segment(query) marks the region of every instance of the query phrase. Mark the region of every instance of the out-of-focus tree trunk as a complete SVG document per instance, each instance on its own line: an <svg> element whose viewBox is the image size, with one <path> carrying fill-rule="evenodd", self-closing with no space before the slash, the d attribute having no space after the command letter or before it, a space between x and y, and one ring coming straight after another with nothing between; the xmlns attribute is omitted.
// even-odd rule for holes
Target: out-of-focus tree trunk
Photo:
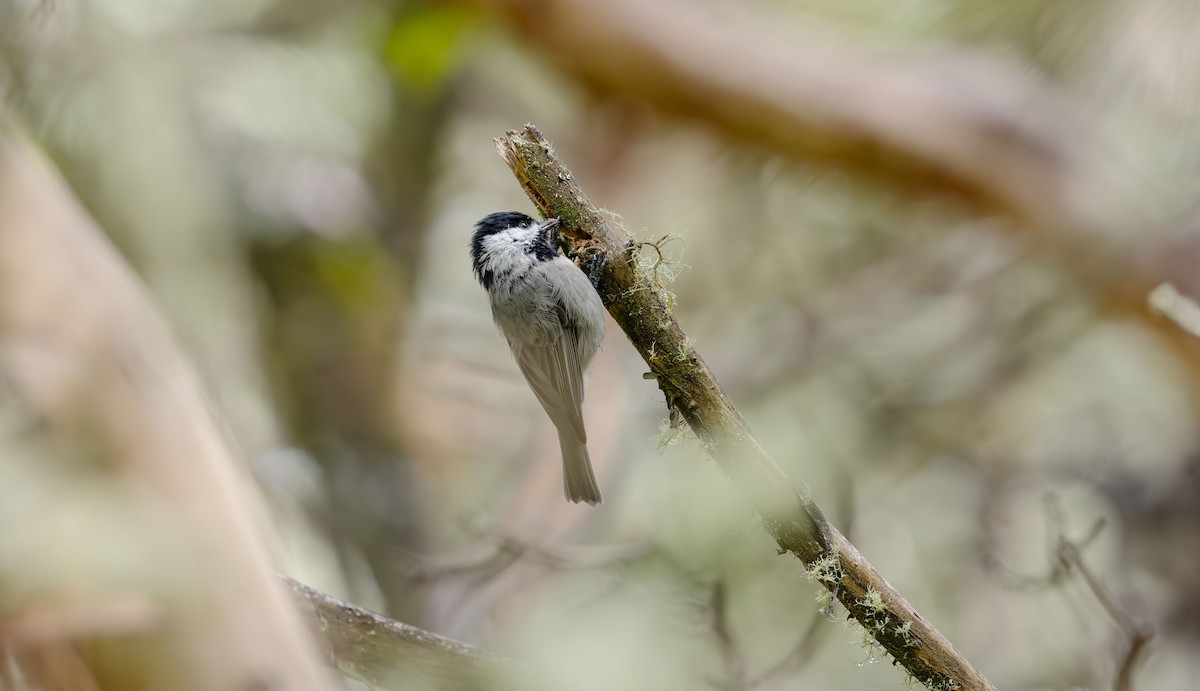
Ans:
<svg viewBox="0 0 1200 691"><path fill-rule="evenodd" d="M329 685L302 621L276 580L259 532L258 504L249 480L229 452L193 372L138 281L57 176L27 142L0 129L0 376L7 385L1 398L4 424L0 461L0 521L23 530L0 545L0 642L41 688L166 689L322 689Z"/></svg>

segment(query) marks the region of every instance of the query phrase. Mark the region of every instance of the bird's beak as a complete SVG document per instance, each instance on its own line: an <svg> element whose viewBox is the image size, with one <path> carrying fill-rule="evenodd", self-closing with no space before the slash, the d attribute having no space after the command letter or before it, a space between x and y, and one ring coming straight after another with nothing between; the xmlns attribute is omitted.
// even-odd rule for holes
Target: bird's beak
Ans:
<svg viewBox="0 0 1200 691"><path fill-rule="evenodd" d="M550 218L539 223L537 227L538 232L544 236L552 245L557 246L557 236L556 229L560 223L560 218Z"/></svg>

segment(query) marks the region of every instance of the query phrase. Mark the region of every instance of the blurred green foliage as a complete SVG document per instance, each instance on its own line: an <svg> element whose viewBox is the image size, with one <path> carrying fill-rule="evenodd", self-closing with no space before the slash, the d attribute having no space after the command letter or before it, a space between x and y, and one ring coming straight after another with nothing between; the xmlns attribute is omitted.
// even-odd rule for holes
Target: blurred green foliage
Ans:
<svg viewBox="0 0 1200 691"><path fill-rule="evenodd" d="M456 5L439 5L414 7L402 13L395 22L386 47L386 59L394 75L407 87L418 91L429 89L443 82L462 64L466 47L482 22L479 14Z"/></svg>

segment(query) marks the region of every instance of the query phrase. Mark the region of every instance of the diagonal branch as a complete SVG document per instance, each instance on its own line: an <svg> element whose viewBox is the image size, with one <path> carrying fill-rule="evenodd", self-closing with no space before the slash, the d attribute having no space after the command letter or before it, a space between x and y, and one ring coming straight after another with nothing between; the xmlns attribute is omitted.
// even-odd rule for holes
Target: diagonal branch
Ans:
<svg viewBox="0 0 1200 691"><path fill-rule="evenodd" d="M794 554L842 603L850 613L914 677L930 687L994 690L993 686L871 566L852 544L825 520L815 502L796 489L755 438L746 423L677 324L660 289L635 270L637 248L584 193L542 134L532 124L495 140L500 153L541 213L562 219L562 230L575 244L570 253L576 256L602 252L607 261L599 275L598 291L610 313L649 366L672 410L682 416L720 467L761 516L763 527L773 536L782 551Z"/></svg>

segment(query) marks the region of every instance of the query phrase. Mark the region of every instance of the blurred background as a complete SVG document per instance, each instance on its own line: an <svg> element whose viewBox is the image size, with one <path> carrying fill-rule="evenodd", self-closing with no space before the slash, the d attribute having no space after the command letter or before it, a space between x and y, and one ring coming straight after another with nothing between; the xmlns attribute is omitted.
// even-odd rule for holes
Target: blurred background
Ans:
<svg viewBox="0 0 1200 691"><path fill-rule="evenodd" d="M564 502L555 433L521 378L471 275L467 246L473 223L492 210L534 211L491 143L506 130L536 122L595 203L620 215L636 238L661 242L678 319L772 456L897 589L1001 689L1110 688L1131 640L1077 571L1061 572L1058 539L1085 541L1081 558L1131 617L1154 631L1132 674L1136 688L1191 689L1200 676L1200 459L1197 455L1197 356L1172 324L1114 304L1106 282L1127 278L1109 271L1079 279L1089 257L1047 248L1047 233L942 188L784 153L582 75L561 46L545 47L518 2L445 3L369 0L0 0L0 117L52 160L76 197L132 266L200 374L214 410L267 499L273 553L280 570L316 588L415 625L528 662L545 688L898 689L905 677L837 611L827 622L799 561L783 556L687 430L673 428L645 366L613 322L590 376L585 418L605 504L595 509ZM815 34L844 50L870 55L931 55L950 50L1004 63L1061 95L1117 153L1094 166L1139 206L1079 245L1160 250L1194 238L1200 111L1200 7L1187 0L976 0L691 2L664 11L737 14L783 37ZM1168 250L1136 271L1188 270L1188 255ZM1112 197L1100 192L1077 199L1106 213ZM56 510L46 505L22 517L37 524Z"/></svg>

